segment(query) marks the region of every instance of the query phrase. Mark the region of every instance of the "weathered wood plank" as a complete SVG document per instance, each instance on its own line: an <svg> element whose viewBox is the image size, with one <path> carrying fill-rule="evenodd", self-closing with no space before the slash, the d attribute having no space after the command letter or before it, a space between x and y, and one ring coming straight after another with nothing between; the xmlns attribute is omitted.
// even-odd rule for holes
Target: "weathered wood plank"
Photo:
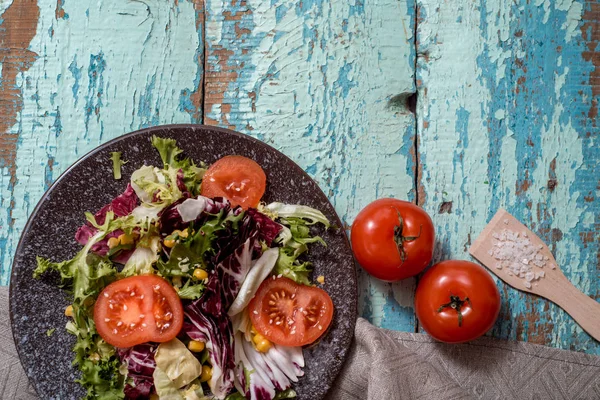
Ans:
<svg viewBox="0 0 600 400"><path fill-rule="evenodd" d="M0 28L0 61L2 65L0 84L0 198L3 211L0 215L0 284L7 284L14 250L26 220L41 195L61 172L81 156L101 143L129 131L152 125L180 122L201 122L202 106L203 45L201 41L203 9L189 2L137 1L108 0L94 3L68 0L14 0L3 5Z"/></svg>
<svg viewBox="0 0 600 400"><path fill-rule="evenodd" d="M374 199L387 196L414 198L413 182L414 116L407 109L405 102L408 95L414 91L414 67L412 8L405 1L381 0L323 2L312 0L275 0L268 2L257 0L235 0L231 2L208 0L206 4L206 54L205 121L253 135L287 154L314 178L332 201L345 222L350 223L361 208ZM378 325L394 329L413 330L412 281L394 285L379 282L360 272L361 313Z"/></svg>
<svg viewBox="0 0 600 400"><path fill-rule="evenodd" d="M418 3L419 13L417 36L419 100L417 110L417 128L420 141L419 155L421 204L433 215L440 237L436 254L437 259L457 258L468 259L467 248L498 208L505 207L548 242L565 273L578 288L600 300L600 181L598 173L600 162L599 129L597 119L599 94L599 3L568 0L453 2L422 0ZM500 319L491 334L497 337L524 340L600 355L600 346L579 328L567 314L549 302L522 294L499 283L503 300Z"/></svg>

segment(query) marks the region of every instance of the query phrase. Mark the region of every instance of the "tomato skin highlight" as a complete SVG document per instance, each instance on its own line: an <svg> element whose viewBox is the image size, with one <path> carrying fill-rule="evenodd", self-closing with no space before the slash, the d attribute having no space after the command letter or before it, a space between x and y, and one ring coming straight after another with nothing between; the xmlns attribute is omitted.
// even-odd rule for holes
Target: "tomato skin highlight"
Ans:
<svg viewBox="0 0 600 400"><path fill-rule="evenodd" d="M261 285L248 307L250 318L256 331L273 343L286 346L303 346L313 343L326 332L332 320L334 307L330 296L320 288L298 284L290 279L283 277L274 279L269 277Z"/></svg>
<svg viewBox="0 0 600 400"><path fill-rule="evenodd" d="M174 338L180 331L183 325L183 309L181 301L177 293L167 281L160 277L153 275L141 275L126 278L116 281L105 287L98 297L94 306L94 320L98 333L108 343L116 347L128 347L147 342L165 342Z"/></svg>
<svg viewBox="0 0 600 400"><path fill-rule="evenodd" d="M425 269L432 259L435 240L435 233L432 221L428 214L421 208L412 203L396 199L386 198L374 201L360 211L352 225L351 234L352 249L358 262L369 274L383 281L393 282L416 275ZM405 257L404 262L395 239L395 228L400 225L399 213L403 221L402 234L405 238L415 238L403 242Z"/></svg>
<svg viewBox="0 0 600 400"><path fill-rule="evenodd" d="M259 164L249 158L237 155L232 155L223 157L210 166L203 178L201 189L201 194L207 198L222 197L227 198L234 207L239 205L244 209L251 207L257 207L266 189L266 174Z"/></svg>
<svg viewBox="0 0 600 400"><path fill-rule="evenodd" d="M460 343L473 340L483 335L492 328L498 316L501 305L501 298L497 287L491 276L483 267L468 261L451 260L441 262L431 267L420 280L416 290L415 299L415 308L417 317L422 328L431 336L440 341L450 343ZM440 311L441 306L450 302L450 296L457 296L461 299L469 298L461 307L462 323L459 327L458 312L450 307L445 307Z"/></svg>

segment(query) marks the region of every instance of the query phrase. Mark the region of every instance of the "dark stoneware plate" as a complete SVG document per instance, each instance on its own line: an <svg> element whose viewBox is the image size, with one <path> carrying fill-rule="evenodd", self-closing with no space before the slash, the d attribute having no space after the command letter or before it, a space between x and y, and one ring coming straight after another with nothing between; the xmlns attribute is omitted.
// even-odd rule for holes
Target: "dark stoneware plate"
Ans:
<svg viewBox="0 0 600 400"><path fill-rule="evenodd" d="M32 214L23 232L14 260L10 285L10 306L13 334L18 352L25 371L42 399L75 399L84 396L82 388L73 381L78 377L76 369L71 366L74 338L65 331L66 318L62 312L69 303L67 295L57 287L58 276L45 277L39 281L32 278L36 256L46 257L56 261L72 258L80 248L73 238L78 225L84 223L84 211L96 211L125 189L129 177L134 170L144 164L161 166L159 155L149 142L152 134L176 139L187 155L198 162L202 160L210 163L227 154L240 154L256 160L266 171L268 182L264 200L308 205L321 210L337 228L342 226L332 206L314 181L299 167L284 155L265 144L249 137L229 130L203 126L175 125L146 129L122 136L95 149L73 165L59 178L43 197ZM357 313L357 287L354 263L347 239L342 229L332 229L321 233L329 246L312 246L308 258L314 262L314 275L325 275L324 289L332 296L336 311L330 332L315 346L304 350L306 363L305 374L295 386L300 399L312 400L324 397L341 368L352 340ZM113 180L110 156L111 151L122 151L122 159L129 162L123 166L123 180ZM45 332L53 327L57 329L49 338Z"/></svg>

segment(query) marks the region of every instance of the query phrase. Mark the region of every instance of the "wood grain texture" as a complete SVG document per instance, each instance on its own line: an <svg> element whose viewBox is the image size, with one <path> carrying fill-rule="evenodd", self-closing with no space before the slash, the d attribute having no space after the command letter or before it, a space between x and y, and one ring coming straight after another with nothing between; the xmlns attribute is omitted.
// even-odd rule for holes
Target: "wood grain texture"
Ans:
<svg viewBox="0 0 600 400"><path fill-rule="evenodd" d="M532 229L549 245L566 276L583 292L600 300L600 228L599 175L600 161L599 130L596 119L598 103L598 3L566 0L453 2L418 1L417 52L419 160L422 170L419 177L420 203L432 214L440 235L436 253L436 259L468 259L467 248L500 206L504 207ZM491 334L496 337L522 340L600 355L600 346L556 306L542 299L517 292L500 283L503 304L500 317ZM451 211L442 212L444 203L452 203Z"/></svg>
<svg viewBox="0 0 600 400"><path fill-rule="evenodd" d="M414 90L414 67L412 7L404 1L382 0L321 2L312 0L232 1L208 0L207 4L205 121L250 134L282 151L307 171L318 183L335 206L343 221L349 224L360 209L374 199L387 196L413 198L414 115L407 110L407 98ZM411 331L415 328L412 304L413 281L392 285L375 280L360 271L361 314L380 326Z"/></svg>
<svg viewBox="0 0 600 400"><path fill-rule="evenodd" d="M201 101L194 100L194 93L201 93L203 69L202 25L197 23L197 14L192 3L182 2L105 0L100 2L29 0L15 0L5 6L0 27L0 60L2 64L2 77L0 83L0 196L3 210L0 214L0 284L7 284L14 250L25 222L41 195L62 171L84 154L101 143L127 132L146 126L169 123L201 121Z"/></svg>
<svg viewBox="0 0 600 400"><path fill-rule="evenodd" d="M7 284L14 251L23 226L40 196L63 170L89 150L114 137L145 126L183 122L209 123L232 128L258 138L289 155L319 183L348 227L360 209L374 199L388 196L419 201L433 216L439 235L435 259L468 258L467 248L498 208L503 206L537 232L550 246L569 279L583 292L600 299L600 149L597 117L600 95L600 6L597 1L573 0L500 1L380 0L323 1L319 0L104 0L97 2L66 0L14 0L0 3L0 284ZM554 304L502 287L502 315L491 335L600 354L600 347ZM361 314L378 326L412 332L416 326L412 308L415 280L392 285L372 279L359 269ZM417 118L408 107L409 95L418 90Z"/></svg>

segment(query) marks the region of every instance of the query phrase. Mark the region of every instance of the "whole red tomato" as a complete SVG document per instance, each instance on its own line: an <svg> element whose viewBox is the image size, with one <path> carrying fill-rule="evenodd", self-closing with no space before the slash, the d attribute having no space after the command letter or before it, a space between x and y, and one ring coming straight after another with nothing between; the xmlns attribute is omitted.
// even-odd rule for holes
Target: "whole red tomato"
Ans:
<svg viewBox="0 0 600 400"><path fill-rule="evenodd" d="M416 275L424 269L430 262L432 258L435 237L433 223L428 214L421 208L409 202L390 198L376 200L366 206L357 216L352 226L351 233L351 239L353 251L357 260L364 269L373 276L385 281L395 281Z"/></svg>
<svg viewBox="0 0 600 400"><path fill-rule="evenodd" d="M501 301L499 292L491 276L485 269L474 263L467 261L451 260L441 262L430 268L420 280L416 290L415 301L416 314L420 324L429 335L440 341L452 343L466 342L478 338L484 334L494 325L500 310Z"/></svg>

